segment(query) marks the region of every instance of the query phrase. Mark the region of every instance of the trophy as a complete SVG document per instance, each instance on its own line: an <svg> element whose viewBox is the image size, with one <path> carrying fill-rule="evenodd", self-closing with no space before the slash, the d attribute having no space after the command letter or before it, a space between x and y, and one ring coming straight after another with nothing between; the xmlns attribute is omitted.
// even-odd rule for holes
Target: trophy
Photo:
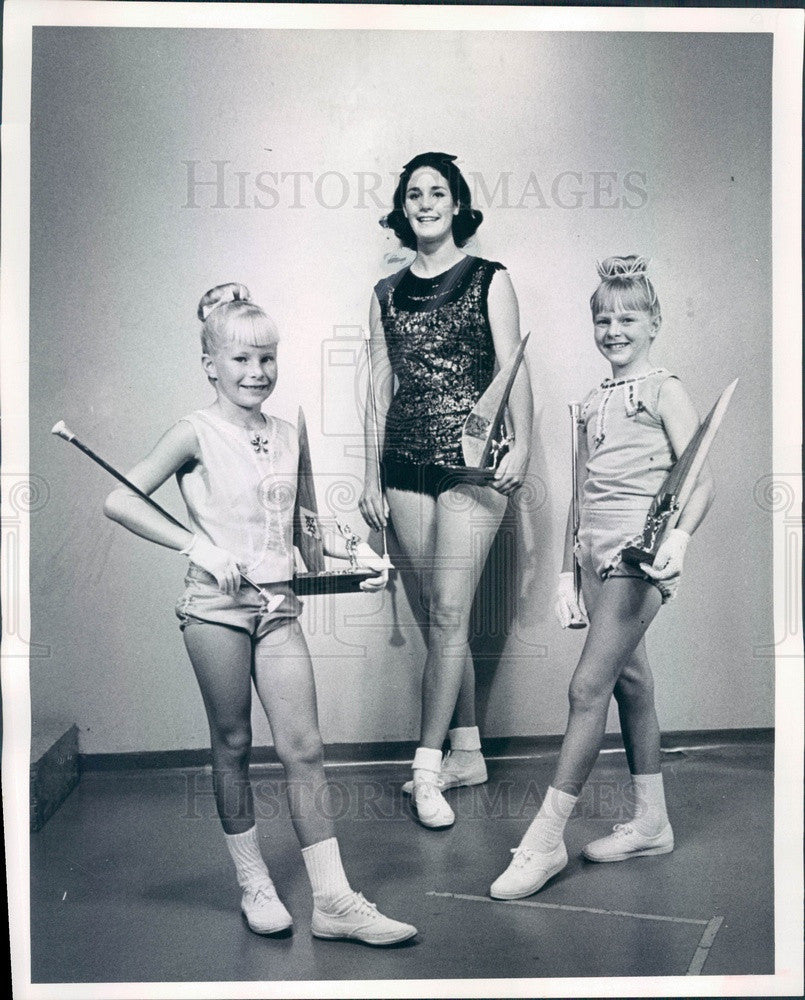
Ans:
<svg viewBox="0 0 805 1000"><path fill-rule="evenodd" d="M489 485L494 480L500 460L508 450L513 437L513 431L506 409L512 387L518 372L530 334L529 332L522 340L513 356L506 362L477 402L464 422L461 443L465 465L444 467L457 481L480 485Z"/></svg>
<svg viewBox="0 0 805 1000"><path fill-rule="evenodd" d="M290 585L298 596L308 596L360 591L360 584L369 577L376 576L379 571L359 566L355 555L358 539L348 527L336 522L339 531L346 541L350 564L348 568L341 570L326 570L323 548L323 536L319 521L309 446L304 413L300 407L298 414L297 430L299 445L299 464L294 519L294 544L299 551L305 566L305 571L295 573Z"/></svg>
<svg viewBox="0 0 805 1000"><path fill-rule="evenodd" d="M643 532L631 541L622 551L621 557L626 563L639 568L641 563L651 565L663 540L671 529L675 527L689 498L730 401L738 380L736 379L723 391L713 407L667 475L648 512Z"/></svg>

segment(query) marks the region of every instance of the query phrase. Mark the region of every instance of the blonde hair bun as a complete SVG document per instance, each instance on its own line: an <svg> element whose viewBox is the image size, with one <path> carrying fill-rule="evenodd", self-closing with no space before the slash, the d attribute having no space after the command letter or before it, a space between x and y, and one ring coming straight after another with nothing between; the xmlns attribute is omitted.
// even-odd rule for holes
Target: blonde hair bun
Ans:
<svg viewBox="0 0 805 1000"><path fill-rule="evenodd" d="M206 322L207 318L213 310L220 306L237 301L247 302L251 300L249 289L244 284L230 282L216 286L205 293L200 300L197 311L197 316L201 322Z"/></svg>

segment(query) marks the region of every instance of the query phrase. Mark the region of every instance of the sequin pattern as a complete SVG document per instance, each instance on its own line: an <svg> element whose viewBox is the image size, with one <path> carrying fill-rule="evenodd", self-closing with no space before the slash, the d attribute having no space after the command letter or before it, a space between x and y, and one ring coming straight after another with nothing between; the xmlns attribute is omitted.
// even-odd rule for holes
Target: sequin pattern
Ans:
<svg viewBox="0 0 805 1000"><path fill-rule="evenodd" d="M463 465L461 438L463 423L493 377L496 356L487 314L486 302L491 279L502 264L469 256L443 275L433 279L420 279L407 270L378 283L377 290L390 362L399 385L387 413L384 458L414 464Z"/></svg>

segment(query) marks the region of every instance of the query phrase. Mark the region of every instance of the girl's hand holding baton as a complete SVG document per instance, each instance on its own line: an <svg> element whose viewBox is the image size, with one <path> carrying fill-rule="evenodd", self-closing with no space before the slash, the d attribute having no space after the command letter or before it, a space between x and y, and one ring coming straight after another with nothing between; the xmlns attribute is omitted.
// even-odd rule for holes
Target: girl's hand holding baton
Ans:
<svg viewBox="0 0 805 1000"><path fill-rule="evenodd" d="M562 628L584 628L587 623L587 612L581 591L577 590L574 580L575 574L571 571L560 573L555 599L554 610Z"/></svg>

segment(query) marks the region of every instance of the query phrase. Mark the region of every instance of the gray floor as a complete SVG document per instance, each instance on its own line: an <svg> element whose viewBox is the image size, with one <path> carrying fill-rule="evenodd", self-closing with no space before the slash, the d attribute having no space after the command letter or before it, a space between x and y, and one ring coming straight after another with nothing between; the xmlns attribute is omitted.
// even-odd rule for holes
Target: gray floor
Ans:
<svg viewBox="0 0 805 1000"><path fill-rule="evenodd" d="M262 847L281 895L295 918L294 932L285 938L262 938L249 932L238 913L238 891L209 795L209 776L200 770L90 773L31 842L32 982L307 980L668 975L773 973L773 745L754 743L664 755L664 775L678 847L671 855L606 865L587 864L578 856L582 845L628 816L625 761L621 753L602 756L567 828L570 865L537 895L518 903L492 903L486 894L534 812L552 773L554 754L526 761L492 761L488 785L448 793L459 818L452 831L428 831L416 824L398 787L407 770L400 765L329 768L338 806L339 834L350 881L391 915L414 922L421 932L415 942L390 949L374 949L354 943L316 941L309 935L310 891L284 801L278 768L254 768Z"/></svg>

